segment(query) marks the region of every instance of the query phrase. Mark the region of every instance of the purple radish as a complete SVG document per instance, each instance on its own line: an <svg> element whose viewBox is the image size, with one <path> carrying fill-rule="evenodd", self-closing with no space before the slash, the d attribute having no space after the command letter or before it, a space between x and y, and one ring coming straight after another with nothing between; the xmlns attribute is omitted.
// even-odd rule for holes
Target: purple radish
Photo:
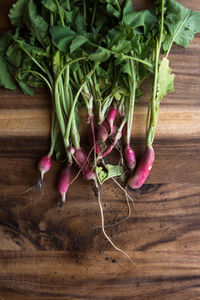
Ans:
<svg viewBox="0 0 200 300"><path fill-rule="evenodd" d="M62 170L59 176L58 186L58 190L61 195L62 199L62 202L65 203L66 197L66 192L68 191L70 179L71 169L71 167L68 163Z"/></svg>
<svg viewBox="0 0 200 300"><path fill-rule="evenodd" d="M155 154L152 146L147 146L143 155L133 175L129 178L128 182L128 186L133 189L137 189L141 187L143 185L147 178L154 162L155 158Z"/></svg>
<svg viewBox="0 0 200 300"><path fill-rule="evenodd" d="M39 170L41 174L41 178L43 181L44 174L48 171L50 170L52 161L51 159L51 155L47 154L48 155L43 156L40 160L38 164L38 170Z"/></svg>
<svg viewBox="0 0 200 300"><path fill-rule="evenodd" d="M136 163L136 159L134 150L128 145L125 147L124 154L125 160L127 165L129 169L134 170Z"/></svg>

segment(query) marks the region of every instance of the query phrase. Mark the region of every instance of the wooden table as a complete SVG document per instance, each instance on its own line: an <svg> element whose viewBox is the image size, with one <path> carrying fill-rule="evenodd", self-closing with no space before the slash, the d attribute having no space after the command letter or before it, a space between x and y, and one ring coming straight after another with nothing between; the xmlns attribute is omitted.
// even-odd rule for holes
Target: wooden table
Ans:
<svg viewBox="0 0 200 300"><path fill-rule="evenodd" d="M198 34L188 49L174 47L170 56L170 62L175 74L175 92L164 98L161 108L155 143L156 161L148 181L140 190L133 192L129 191L135 202L137 212L133 210L130 218L117 226L108 228L107 232L114 242L131 256L137 264L137 269L122 255L116 252L103 236L100 227L100 215L97 201L88 183L81 178L71 186L65 207L60 211L57 204L59 198L56 189L56 178L61 164L53 163L52 171L47 174L45 179L46 187L41 191L27 190L32 186L39 175L35 167L38 160L48 149L50 124L50 109L48 93L43 90L38 90L33 98L18 93L0 89L0 251L0 299L62 299L89 299L93 300L108 299L145 299L200 299L200 166L200 36ZM110 180L101 190L106 223L109 224L126 216L127 212L126 200L122 191ZM143 148L144 142L144 123L149 92L137 105L134 122L134 139L138 158ZM11 3L0 0L0 26L1 32L10 26L6 16ZM184 1L180 2L193 9L200 11L200 0ZM83 126L82 135L87 129ZM149 86L147 82L146 92Z"/></svg>

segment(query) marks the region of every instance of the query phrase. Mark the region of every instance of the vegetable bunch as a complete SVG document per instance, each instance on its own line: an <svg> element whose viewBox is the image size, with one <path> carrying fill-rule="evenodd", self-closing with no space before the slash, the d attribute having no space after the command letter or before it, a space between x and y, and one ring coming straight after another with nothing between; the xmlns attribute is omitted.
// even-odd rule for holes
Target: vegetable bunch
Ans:
<svg viewBox="0 0 200 300"><path fill-rule="evenodd" d="M70 180L70 171L73 164L79 167L85 179L94 181L97 187L109 178L120 177L133 189L140 188L148 176L155 158L153 144L159 112L159 105L164 96L173 91L174 76L170 67L168 58L173 42L186 48L196 33L200 31L200 13L187 9L174 0L157 0L153 1L151 10L136 11L131 0L120 1L116 0L18 0L10 10L9 17L14 29L0 37L0 84L6 88L14 90L18 87L26 94L33 96L33 89L47 86L49 91L52 111L51 142L49 151L40 161L38 165L42 178L51 167L51 161L54 153L58 160L65 160L65 164L58 181L58 188L64 203ZM149 102L146 124L146 149L140 161L136 164L135 152L131 145L131 137L135 103L143 96L142 83L147 78L152 78L152 92ZM83 149L79 132L79 112L84 108L86 113L85 118L88 129L88 138L91 149L88 153ZM119 165L106 164L106 159L116 146L124 158ZM130 177L126 179L127 170Z"/></svg>

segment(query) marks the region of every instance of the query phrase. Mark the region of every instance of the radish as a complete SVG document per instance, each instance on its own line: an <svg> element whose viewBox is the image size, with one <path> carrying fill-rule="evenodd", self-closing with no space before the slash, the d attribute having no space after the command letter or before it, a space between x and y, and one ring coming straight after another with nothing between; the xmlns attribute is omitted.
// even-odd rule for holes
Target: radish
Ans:
<svg viewBox="0 0 200 300"><path fill-rule="evenodd" d="M87 180L95 180L95 173L92 169L89 164L86 164L85 168L84 166L82 173L83 171L83 177Z"/></svg>
<svg viewBox="0 0 200 300"><path fill-rule="evenodd" d="M59 177L58 186L58 190L62 198L62 202L65 203L66 197L66 192L68 191L70 179L71 169L71 165L67 164L62 170Z"/></svg>
<svg viewBox="0 0 200 300"><path fill-rule="evenodd" d="M128 145L125 147L124 154L125 160L127 165L129 169L134 170L136 163L136 159L134 150Z"/></svg>
<svg viewBox="0 0 200 300"><path fill-rule="evenodd" d="M108 120L104 120L102 123L102 124L106 129L109 134L110 128L110 126L108 122L106 121Z"/></svg>
<svg viewBox="0 0 200 300"><path fill-rule="evenodd" d="M83 149L79 148L80 149L75 149L74 155L73 156L76 163L82 170L83 176L86 180L93 180L95 178L95 174L90 165L90 162L88 157L86 153Z"/></svg>
<svg viewBox="0 0 200 300"><path fill-rule="evenodd" d="M101 142L105 142L107 140L108 136L109 135L107 130L102 123L98 128L97 131L97 139Z"/></svg>
<svg viewBox="0 0 200 300"><path fill-rule="evenodd" d="M137 189L141 187L143 185L147 178L154 162L155 158L155 154L152 146L147 146L143 155L133 175L129 178L128 182L128 186L133 189Z"/></svg>
<svg viewBox="0 0 200 300"><path fill-rule="evenodd" d="M51 159L51 155L47 154L48 155L43 156L40 160L38 164L38 170L39 170L41 174L41 178L43 181L44 174L50 170L52 161Z"/></svg>
<svg viewBox="0 0 200 300"><path fill-rule="evenodd" d="M104 153L100 154L99 153L98 159L100 159L106 157L114 148L117 143L120 139L122 135L122 131L125 123L126 123L126 118L124 118L121 123L117 131L115 136L114 137L112 144L110 145Z"/></svg>
<svg viewBox="0 0 200 300"><path fill-rule="evenodd" d="M113 125L116 117L117 111L117 109L115 108L111 108L109 111L106 119L110 127L110 134L112 133L113 129Z"/></svg>

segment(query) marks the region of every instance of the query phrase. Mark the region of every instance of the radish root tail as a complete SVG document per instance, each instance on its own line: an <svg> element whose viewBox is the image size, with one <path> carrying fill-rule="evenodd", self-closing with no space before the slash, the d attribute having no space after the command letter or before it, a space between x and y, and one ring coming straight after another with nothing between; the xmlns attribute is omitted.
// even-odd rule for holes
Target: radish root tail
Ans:
<svg viewBox="0 0 200 300"><path fill-rule="evenodd" d="M137 267L136 263L133 261L127 253L115 245L111 239L110 238L105 231L104 220L104 216L103 209L102 205L101 200L100 192L98 188L98 184L96 180L95 183L95 184L98 191L98 201L101 215L102 231L104 235L106 238L114 248L117 251L121 253L127 257L129 261Z"/></svg>

